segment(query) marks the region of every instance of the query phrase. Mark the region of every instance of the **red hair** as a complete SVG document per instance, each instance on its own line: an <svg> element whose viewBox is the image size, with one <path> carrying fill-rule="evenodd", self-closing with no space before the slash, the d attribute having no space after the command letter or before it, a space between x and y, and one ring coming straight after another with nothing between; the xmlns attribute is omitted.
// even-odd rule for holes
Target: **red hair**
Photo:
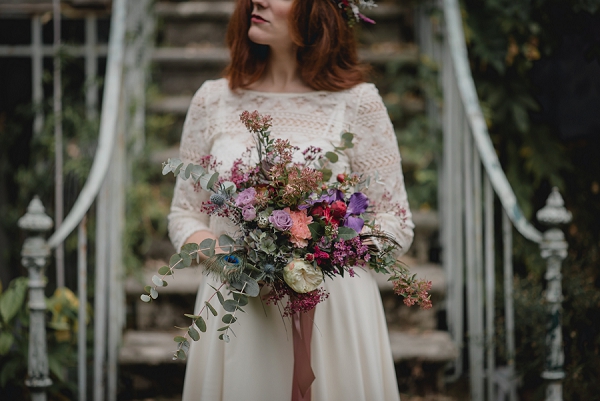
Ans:
<svg viewBox="0 0 600 401"><path fill-rule="evenodd" d="M291 9L288 23L292 40L297 47L297 62L302 80L314 90L338 91L347 89L366 81L368 67L359 62L355 34L352 28L348 26L342 12L332 0L296 0ZM269 46L254 43L247 37L250 26L250 18L253 8L251 0L238 0L228 26L227 41L230 50L231 60L223 75L229 80L230 89L246 88L260 79L266 69L269 52Z"/></svg>

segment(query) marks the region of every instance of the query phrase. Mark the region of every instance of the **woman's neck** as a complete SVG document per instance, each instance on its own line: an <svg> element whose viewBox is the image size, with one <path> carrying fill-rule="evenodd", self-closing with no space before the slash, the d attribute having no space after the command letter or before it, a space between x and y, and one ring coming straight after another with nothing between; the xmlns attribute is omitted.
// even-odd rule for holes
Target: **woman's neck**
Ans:
<svg viewBox="0 0 600 401"><path fill-rule="evenodd" d="M296 59L296 49L286 49L286 51L278 50L271 48L267 67L262 77L256 82L250 85L249 89L266 92L285 93L290 93L309 92L313 90L302 81Z"/></svg>

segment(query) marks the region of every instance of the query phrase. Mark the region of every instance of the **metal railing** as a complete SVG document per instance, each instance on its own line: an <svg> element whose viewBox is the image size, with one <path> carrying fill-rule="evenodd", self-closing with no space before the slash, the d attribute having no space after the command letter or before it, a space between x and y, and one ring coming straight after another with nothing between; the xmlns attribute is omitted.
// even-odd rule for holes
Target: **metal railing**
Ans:
<svg viewBox="0 0 600 401"><path fill-rule="evenodd" d="M78 400L83 401L87 398L87 323L87 233L86 220L91 206L95 201L96 221L95 251L94 346L94 381L92 387L95 401L116 400L118 352L124 320L124 310L122 241L125 215L125 186L129 171L126 161L127 143L134 143L133 149L139 149L143 141L145 77L150 51L149 45L154 24L151 10L152 0L113 0L110 34L97 150L89 176L69 214L46 242L43 233L52 227L52 220L45 214L43 204L37 197L32 200L25 215L19 221L19 226L29 233L22 250L23 264L30 270L30 307L31 314L28 379L26 383L35 401L46 400L46 390L50 383L46 350L44 289L43 268L48 262L50 250L61 246L69 235L78 227L78 295L79 299L78 368ZM33 43L30 49L34 68L34 101L41 102L41 94L35 89L40 78L42 50L39 16L32 16ZM88 72L95 74L98 54L96 43L88 41L84 54ZM89 39L95 37L95 22L92 16L85 20ZM87 92L88 105L94 105L95 94ZM93 117L95 108L88 106L88 116ZM34 123L37 130L42 117L38 115ZM12 49L0 49L8 53Z"/></svg>
<svg viewBox="0 0 600 401"><path fill-rule="evenodd" d="M561 297L560 268L567 248L563 233L557 227L570 221L571 215L564 207L556 187L548 199L546 207L537 213L538 221L551 227L543 235L523 215L513 191L503 171L490 138L470 70L459 4L457 0L439 0L437 4L443 15L442 19L433 21L422 9L418 16L418 30L421 52L434 59L441 67L440 84L443 89L443 104L440 111L436 106L429 106L429 115L441 123L443 134L443 148L439 180L442 256L448 284L446 305L448 328L457 346L463 352L452 364L452 373L447 380L454 380L466 373L469 377L472 401L517 400L517 381L515 363L515 325L513 301L513 228L525 238L540 245L541 254L547 261L548 290L546 297L549 320L549 328L547 333L546 370L541 374L547 381L547 400L562 400L563 356L560 321ZM496 366L496 336L495 293L497 284L503 288L505 345L507 366ZM496 269L495 238L495 200L497 196L502 210L502 242L501 269ZM497 270L503 278L502 283L495 283ZM468 361L468 373L463 364L464 351Z"/></svg>

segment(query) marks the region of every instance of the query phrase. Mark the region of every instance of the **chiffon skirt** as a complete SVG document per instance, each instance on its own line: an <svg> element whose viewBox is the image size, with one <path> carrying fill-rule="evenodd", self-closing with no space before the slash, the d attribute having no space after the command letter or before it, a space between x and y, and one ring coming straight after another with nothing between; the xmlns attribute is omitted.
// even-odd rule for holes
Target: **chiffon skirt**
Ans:
<svg viewBox="0 0 600 401"><path fill-rule="evenodd" d="M396 377L385 319L378 287L371 272L357 269L356 277L338 277L334 280L325 279L324 286L331 296L316 307L311 347L311 364L316 377L311 388L313 401L399 401ZM197 342L192 342L187 362L183 396L183 401L287 401L291 399L293 371L293 344L290 318L283 319L277 306L268 306L256 298L251 298L249 304L243 307L246 313L237 312L238 321L231 326L235 334L230 334L231 341L227 343L218 339L222 317L225 313L215 296L210 303L220 312L217 318L210 315L207 321L208 329ZM218 287L218 283L206 276L199 289L196 304L196 314L215 291L207 285Z"/></svg>

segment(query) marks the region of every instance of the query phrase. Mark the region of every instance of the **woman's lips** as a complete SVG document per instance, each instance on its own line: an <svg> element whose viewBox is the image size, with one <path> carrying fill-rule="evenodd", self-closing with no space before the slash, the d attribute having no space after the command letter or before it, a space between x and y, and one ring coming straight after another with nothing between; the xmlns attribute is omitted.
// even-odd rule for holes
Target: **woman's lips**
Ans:
<svg viewBox="0 0 600 401"><path fill-rule="evenodd" d="M266 20L262 17L258 15L254 14L252 14L251 19L252 22L257 23L264 23L269 22Z"/></svg>

